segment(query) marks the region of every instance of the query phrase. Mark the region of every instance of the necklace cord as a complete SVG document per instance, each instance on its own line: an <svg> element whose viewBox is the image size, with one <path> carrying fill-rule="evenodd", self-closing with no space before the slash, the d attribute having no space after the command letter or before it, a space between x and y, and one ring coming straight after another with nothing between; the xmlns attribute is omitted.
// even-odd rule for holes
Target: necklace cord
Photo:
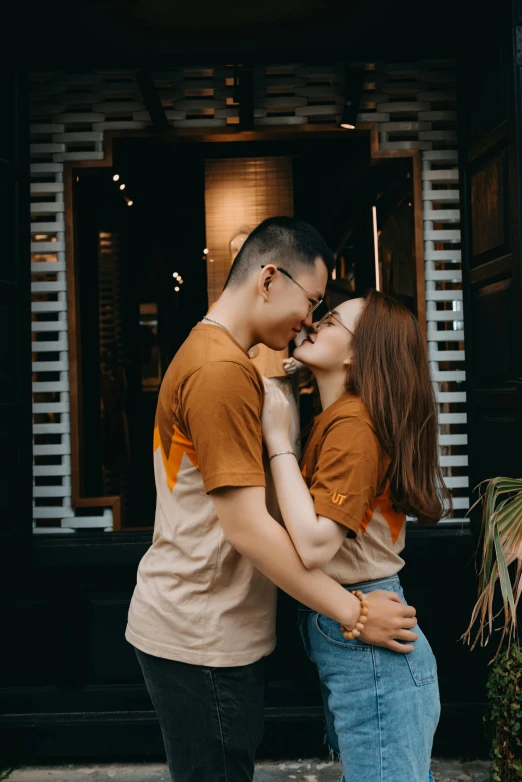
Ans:
<svg viewBox="0 0 522 782"><path fill-rule="evenodd" d="M222 328L230 334L232 334L231 333L227 327L220 323L219 322L207 317L208 316L203 316L202 320L205 320L209 322Z"/></svg>

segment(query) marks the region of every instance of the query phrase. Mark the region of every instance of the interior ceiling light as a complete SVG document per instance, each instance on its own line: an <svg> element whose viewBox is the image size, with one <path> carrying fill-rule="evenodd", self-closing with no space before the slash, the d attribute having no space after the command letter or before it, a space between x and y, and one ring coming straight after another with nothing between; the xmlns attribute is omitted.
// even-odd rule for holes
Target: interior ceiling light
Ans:
<svg viewBox="0 0 522 782"><path fill-rule="evenodd" d="M174 272L172 276L174 277L172 278L176 278L178 277L178 273L176 272Z"/></svg>
<svg viewBox="0 0 522 782"><path fill-rule="evenodd" d="M133 204L133 200L129 200L128 202L127 200L127 206L132 206Z"/></svg>
<svg viewBox="0 0 522 782"><path fill-rule="evenodd" d="M345 98L340 123L340 127L351 130L355 128L361 100L364 81L364 71L347 66L345 70L345 83L344 90Z"/></svg>
<svg viewBox="0 0 522 782"><path fill-rule="evenodd" d="M206 247L203 251L203 252L205 255L209 253L208 247L207 249Z"/></svg>
<svg viewBox="0 0 522 782"><path fill-rule="evenodd" d="M123 182L122 184L120 184L119 188L120 190L124 190L126 186Z"/></svg>
<svg viewBox="0 0 522 782"><path fill-rule="evenodd" d="M180 288L177 286L174 287L175 292L179 292Z"/></svg>
<svg viewBox="0 0 522 782"><path fill-rule="evenodd" d="M120 179L120 175L118 174L114 174L113 177L113 181L117 182Z"/></svg>

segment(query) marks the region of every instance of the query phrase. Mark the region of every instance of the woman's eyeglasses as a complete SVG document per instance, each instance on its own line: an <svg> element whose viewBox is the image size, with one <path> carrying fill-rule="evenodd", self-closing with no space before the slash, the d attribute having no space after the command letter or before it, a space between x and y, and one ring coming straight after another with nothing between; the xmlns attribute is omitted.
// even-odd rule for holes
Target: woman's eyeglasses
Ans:
<svg viewBox="0 0 522 782"><path fill-rule="evenodd" d="M340 325L353 336L353 332L345 326L345 324L341 321L339 316L333 311L328 311L318 322L313 325L314 331L319 331L323 325L334 325L330 322L333 320L339 325Z"/></svg>

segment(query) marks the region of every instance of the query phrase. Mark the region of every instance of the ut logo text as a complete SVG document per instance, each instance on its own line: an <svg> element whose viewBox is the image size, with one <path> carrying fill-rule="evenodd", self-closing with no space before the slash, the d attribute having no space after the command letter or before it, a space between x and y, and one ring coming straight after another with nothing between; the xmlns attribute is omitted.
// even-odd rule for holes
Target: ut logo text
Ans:
<svg viewBox="0 0 522 782"><path fill-rule="evenodd" d="M337 492L335 492L332 496L332 502L337 505L342 505L346 498L346 495L343 495Z"/></svg>

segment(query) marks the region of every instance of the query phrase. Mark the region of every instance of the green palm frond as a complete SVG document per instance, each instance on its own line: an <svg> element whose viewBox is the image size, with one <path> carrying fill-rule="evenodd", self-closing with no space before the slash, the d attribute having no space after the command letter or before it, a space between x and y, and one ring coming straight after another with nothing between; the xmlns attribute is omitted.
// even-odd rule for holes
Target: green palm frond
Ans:
<svg viewBox="0 0 522 782"><path fill-rule="evenodd" d="M484 482L488 486L477 502L483 501L481 533L482 559L479 572L478 599L473 610L469 626L461 639L474 649L479 641L481 646L486 646L495 631L494 624L498 615L503 613L503 625L499 628L501 633L499 644L495 659L506 637L509 645L517 633L517 609L522 593L522 479L500 477ZM493 604L497 581L500 587L502 606L497 615L493 614ZM510 572L510 567L517 562L514 573ZM479 622L473 639L473 627Z"/></svg>

